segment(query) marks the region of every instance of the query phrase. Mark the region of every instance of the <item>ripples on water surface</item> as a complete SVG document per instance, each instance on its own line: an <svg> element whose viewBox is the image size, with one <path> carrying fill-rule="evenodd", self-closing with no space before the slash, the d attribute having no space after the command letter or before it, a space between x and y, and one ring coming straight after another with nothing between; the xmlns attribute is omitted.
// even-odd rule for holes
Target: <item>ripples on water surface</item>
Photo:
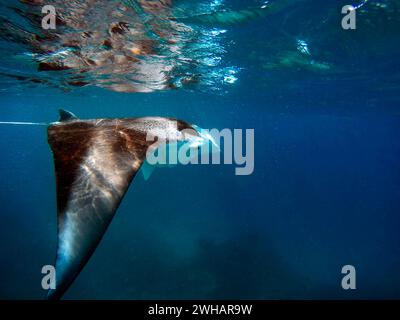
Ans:
<svg viewBox="0 0 400 320"><path fill-rule="evenodd" d="M112 1L98 0L72 1L52 0L44 2L40 1L3 2L1 22L2 47L8 49L1 68L3 75L28 82L63 87L93 85L104 87L117 91L132 92L145 92L179 87L199 83L214 88L234 77L237 69L221 63L226 48L222 43L225 30L209 27L191 26L177 21L176 16L184 18L187 14L192 15L205 14L218 5L190 4L172 5L170 1ZM41 9L44 4L54 6L57 11L57 30L41 30L42 13Z"/></svg>
<svg viewBox="0 0 400 320"><path fill-rule="evenodd" d="M345 31L340 27L342 16L340 12L346 1L317 2L305 0L245 1L112 1L98 0L74 1L48 0L45 4L53 4L57 10L57 29L47 31L40 28L43 15L40 11L43 4L41 0L2 1L0 26L2 59L1 68L1 87L6 88L23 84L53 86L65 89L93 85L124 92L145 92L183 87L198 90L223 92L234 85L242 76L249 87L282 94L301 88L312 89L316 84L328 87L335 85L342 94L353 94L360 90L373 91L371 99L384 96L391 102L398 99L390 93L398 91L399 75L391 71L399 67L400 2L396 0L369 1L357 11L357 31Z"/></svg>

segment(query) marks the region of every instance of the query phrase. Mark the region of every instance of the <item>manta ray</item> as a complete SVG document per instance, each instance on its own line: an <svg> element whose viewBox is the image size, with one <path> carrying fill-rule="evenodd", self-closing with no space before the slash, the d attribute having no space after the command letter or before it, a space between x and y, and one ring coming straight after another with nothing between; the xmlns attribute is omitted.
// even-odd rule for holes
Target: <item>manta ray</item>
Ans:
<svg viewBox="0 0 400 320"><path fill-rule="evenodd" d="M168 145L177 144L197 148L201 145L209 142L210 138L203 134L198 127L177 119L157 117L81 120L68 111L60 110L60 118L58 122L51 123L48 128L48 141L53 153L56 179L57 201L58 242L55 268L56 272L56 289L50 289L47 296L50 299L59 299L73 282L93 254L114 216L130 184L146 159L146 154L154 149L154 140L159 145L162 140Z"/></svg>

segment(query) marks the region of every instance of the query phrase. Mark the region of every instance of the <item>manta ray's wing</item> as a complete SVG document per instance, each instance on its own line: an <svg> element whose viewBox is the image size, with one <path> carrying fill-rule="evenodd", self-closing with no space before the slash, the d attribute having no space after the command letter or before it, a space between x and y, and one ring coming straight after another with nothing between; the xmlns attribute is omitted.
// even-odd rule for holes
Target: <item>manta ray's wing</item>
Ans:
<svg viewBox="0 0 400 320"><path fill-rule="evenodd" d="M133 129L121 120L98 120L82 121L62 113L62 122L55 123L48 128L48 140L54 155L57 186L58 232L58 243L56 265L56 289L49 291L48 298L60 298L87 262L103 236L132 180L145 158L147 147L144 133Z"/></svg>

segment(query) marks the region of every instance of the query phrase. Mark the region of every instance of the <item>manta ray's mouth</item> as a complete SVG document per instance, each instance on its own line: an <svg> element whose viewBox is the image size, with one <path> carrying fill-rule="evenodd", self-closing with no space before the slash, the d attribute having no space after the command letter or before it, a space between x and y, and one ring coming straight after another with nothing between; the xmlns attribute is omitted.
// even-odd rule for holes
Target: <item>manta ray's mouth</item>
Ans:
<svg viewBox="0 0 400 320"><path fill-rule="evenodd" d="M197 147L201 147L205 145L210 144L218 151L220 151L220 147L217 143L215 139L211 134L209 130L204 129L196 125L193 125L193 127L199 135L196 137L191 138L190 145L190 147L196 148Z"/></svg>

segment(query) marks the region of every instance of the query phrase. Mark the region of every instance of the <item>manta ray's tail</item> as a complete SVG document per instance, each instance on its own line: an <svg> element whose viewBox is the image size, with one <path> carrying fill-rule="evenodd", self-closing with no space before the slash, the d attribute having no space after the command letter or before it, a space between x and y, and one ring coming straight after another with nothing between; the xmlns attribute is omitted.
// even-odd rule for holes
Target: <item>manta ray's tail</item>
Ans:
<svg viewBox="0 0 400 320"><path fill-rule="evenodd" d="M58 244L56 263L56 289L48 292L48 299L56 299L60 298L80 272L93 253L104 234L132 180L145 159L146 152L150 144L146 139L146 135L149 130L158 126L163 130L171 119L161 118L80 120L71 114L62 111L60 121L48 126L48 141L53 152L56 176L57 194ZM178 121L178 127L189 127L186 123Z"/></svg>

